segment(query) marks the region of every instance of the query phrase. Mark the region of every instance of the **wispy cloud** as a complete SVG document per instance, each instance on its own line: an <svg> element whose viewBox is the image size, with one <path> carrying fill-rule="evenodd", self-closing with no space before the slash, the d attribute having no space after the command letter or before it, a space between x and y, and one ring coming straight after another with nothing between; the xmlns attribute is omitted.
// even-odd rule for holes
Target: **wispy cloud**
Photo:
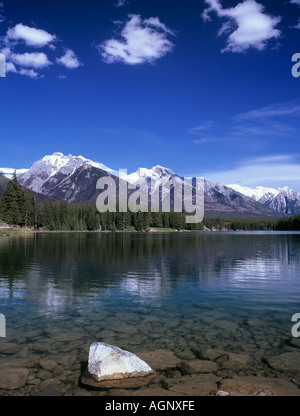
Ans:
<svg viewBox="0 0 300 416"><path fill-rule="evenodd" d="M234 137L238 137L248 139L250 138L262 140L261 144L266 143L268 140L276 138L293 138L297 129L297 125L295 125L295 118L300 117L300 102L297 100L294 101L274 104L235 115L232 119L233 122L231 130Z"/></svg>
<svg viewBox="0 0 300 416"><path fill-rule="evenodd" d="M121 62L130 65L134 65L146 63L151 63L162 57L173 50L174 44L168 38L168 34L173 36L176 34L156 17L152 17L148 19L142 19L140 15L130 14L125 24L118 39L114 38L109 39L98 45L97 48L102 57L103 61L109 64L117 62Z"/></svg>
<svg viewBox="0 0 300 416"><path fill-rule="evenodd" d="M300 0L290 0L290 3L293 4L300 6ZM296 25L292 26L291 27L295 29L300 29L300 19L298 19L298 23Z"/></svg>
<svg viewBox="0 0 300 416"><path fill-rule="evenodd" d="M257 150L265 148L269 142L275 138L294 138L298 128L298 124L295 124L295 119L300 118L300 101L296 100L283 103L278 103L234 115L231 119L220 124L211 120L203 122L197 126L186 131L191 135L196 136L191 142L196 145L203 145L211 143L222 143L231 146L246 146L253 150Z"/></svg>
<svg viewBox="0 0 300 416"><path fill-rule="evenodd" d="M40 74L39 73L32 69L28 69L22 68L19 71L19 73L22 75L24 75L33 79L42 78L45 76Z"/></svg>
<svg viewBox="0 0 300 416"><path fill-rule="evenodd" d="M228 140L227 138L214 136L204 136L201 138L192 140L193 143L197 145L205 144L210 143L217 143L223 142Z"/></svg>
<svg viewBox="0 0 300 416"><path fill-rule="evenodd" d="M221 52L244 52L251 48L254 48L261 51L267 47L267 43L273 39L278 39L282 32L276 28L282 17L275 17L267 14L263 5L260 4L254 0L245 0L234 7L230 8L223 8L220 0L204 0L208 6L204 11L202 15L204 21L211 21L211 12L215 12L217 16L225 20L217 36L227 35L227 45Z"/></svg>
<svg viewBox="0 0 300 416"><path fill-rule="evenodd" d="M287 185L292 187L296 190L300 191L300 162L299 155L283 154L278 155L266 155L261 157L242 160L238 162L230 169L202 172L200 175L205 177L206 179L220 183L237 184L248 186L257 186L259 185L275 187Z"/></svg>
<svg viewBox="0 0 300 416"><path fill-rule="evenodd" d="M280 103L272 104L272 105L253 110L246 112L238 114L234 116L234 120L238 121L245 120L262 119L274 117L287 116L300 116L300 101L290 101L288 102Z"/></svg>
<svg viewBox="0 0 300 416"><path fill-rule="evenodd" d="M235 125L233 128L233 135L236 136L246 137L261 136L265 138L273 136L285 136L290 135L296 131L294 127L284 123L275 122L271 121L265 121L267 122L259 123L252 124L246 123Z"/></svg>
<svg viewBox="0 0 300 416"><path fill-rule="evenodd" d="M203 134L203 132L210 129L214 124L214 122L210 120L208 121L206 121L188 130L188 133L191 134L196 135Z"/></svg>
<svg viewBox="0 0 300 416"><path fill-rule="evenodd" d="M116 5L115 3L116 7L123 7L129 3L129 0L117 0Z"/></svg>
<svg viewBox="0 0 300 416"><path fill-rule="evenodd" d="M3 2L0 2L0 22L1 24L4 20L5 22L5 18L3 14L3 6L4 6Z"/></svg>

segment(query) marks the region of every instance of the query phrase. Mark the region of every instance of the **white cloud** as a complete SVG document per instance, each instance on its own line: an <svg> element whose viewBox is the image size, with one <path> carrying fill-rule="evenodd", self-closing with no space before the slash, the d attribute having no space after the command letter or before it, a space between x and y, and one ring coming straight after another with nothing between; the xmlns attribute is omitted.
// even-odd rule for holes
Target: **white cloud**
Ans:
<svg viewBox="0 0 300 416"><path fill-rule="evenodd" d="M64 48L60 41L56 36L51 34L44 30L30 27L20 23L8 29L6 35L0 37L0 52L4 54L6 58L7 72L10 72L27 76L33 79L43 78L45 76L40 74L40 70L49 67L53 64L44 52L32 52L32 46L36 49L40 49L46 46L49 48L49 53L58 55L58 57L52 59L58 64L60 64L67 68L77 68L82 65L79 61L75 53L70 49ZM59 50L64 50L61 54L59 58ZM0 16L1 14L1 0L0 2ZM30 52L27 51L30 47Z"/></svg>
<svg viewBox="0 0 300 416"><path fill-rule="evenodd" d="M246 186L258 186L258 185L275 187L284 186L289 186L299 192L300 192L300 164L297 155L284 154L282 155L270 155L239 161L232 169L225 170L201 172L199 176L203 176L207 179L215 182L229 184L238 184Z"/></svg>
<svg viewBox="0 0 300 416"><path fill-rule="evenodd" d="M38 69L39 68L44 68L52 64L48 59L47 55L45 53L39 52L34 52L36 53L12 54L11 54L10 58L13 63L23 67L30 67Z"/></svg>
<svg viewBox="0 0 300 416"><path fill-rule="evenodd" d="M244 52L250 48L254 48L261 51L266 48L268 40L280 38L281 32L276 27L282 18L272 16L265 13L265 7L253 0L245 0L234 7L226 9L222 7L220 0L204 0L208 6L204 11L202 15L204 21L211 21L210 13L215 12L220 18L224 18L225 20L218 35L228 35L227 41L227 45L221 52Z"/></svg>
<svg viewBox="0 0 300 416"><path fill-rule="evenodd" d="M8 29L6 36L8 40L19 41L24 41L27 46L38 47L42 47L50 44L56 40L55 36L41 29L38 29L27 26L20 23L15 26L15 27Z"/></svg>
<svg viewBox="0 0 300 416"><path fill-rule="evenodd" d="M78 59L75 53L70 49L68 49L62 57L56 59L56 61L57 63L65 66L66 68L71 69L77 68L82 65Z"/></svg>
<svg viewBox="0 0 300 416"><path fill-rule="evenodd" d="M98 49L105 63L122 62L126 64L133 65L153 62L162 57L172 50L174 46L172 42L167 39L168 34L174 35L174 33L162 23L160 22L159 18L142 19L140 15L128 15L129 19L121 31L121 40L112 38L97 46Z"/></svg>
<svg viewBox="0 0 300 416"><path fill-rule="evenodd" d="M9 72L17 73L18 72L15 66L12 62L7 62L6 65L6 70L7 74Z"/></svg>
<svg viewBox="0 0 300 416"><path fill-rule="evenodd" d="M300 0L291 0L289 1L293 4L296 4L300 6Z"/></svg>

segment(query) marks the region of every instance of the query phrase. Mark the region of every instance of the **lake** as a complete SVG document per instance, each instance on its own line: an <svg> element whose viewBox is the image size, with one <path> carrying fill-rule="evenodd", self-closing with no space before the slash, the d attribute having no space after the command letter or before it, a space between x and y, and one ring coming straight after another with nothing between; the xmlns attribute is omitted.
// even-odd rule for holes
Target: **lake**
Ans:
<svg viewBox="0 0 300 416"><path fill-rule="evenodd" d="M216 350L248 357L243 365L224 365L224 359L219 359L217 375L220 379L237 375L292 379L296 386L300 387L300 375L296 372L270 365L271 359L280 355L300 353L298 339L292 336L292 315L300 312L300 233L262 232L154 233L42 233L0 238L0 312L6 316L6 338L0 338L0 367L29 367L30 374L27 384L19 390L0 390L0 395L35 395L56 380L61 395L79 394L85 389L77 384L88 357L89 345L96 341L108 343L135 353L163 350L172 352L181 360L205 359L205 350ZM178 369L162 373L166 378L183 376ZM15 351L1 353L4 343L15 344ZM52 368L42 364L46 360L52 360ZM107 394L93 391L89 394Z"/></svg>

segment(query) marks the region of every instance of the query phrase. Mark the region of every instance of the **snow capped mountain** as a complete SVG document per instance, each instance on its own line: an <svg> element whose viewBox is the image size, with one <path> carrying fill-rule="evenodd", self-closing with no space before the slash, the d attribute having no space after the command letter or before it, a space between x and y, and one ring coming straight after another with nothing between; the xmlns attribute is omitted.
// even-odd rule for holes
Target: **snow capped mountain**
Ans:
<svg viewBox="0 0 300 416"><path fill-rule="evenodd" d="M257 201L261 200L263 198L268 198L272 197L272 198L276 197L279 193L280 192L280 188L277 189L260 186L254 187L248 187L239 185L231 184L227 185L227 186Z"/></svg>
<svg viewBox="0 0 300 416"><path fill-rule="evenodd" d="M252 200L252 199L233 189L220 184L215 183L205 180L204 183L204 195L205 213L212 215L220 215L233 216L237 215L244 216L276 216L273 210L272 210L258 202ZM178 181L182 184L182 178L171 170L167 168L157 165L150 169L140 168L134 173L121 177L133 185L138 185L141 179L145 179L148 186L151 183L155 192L158 187L162 186L161 200L169 196L168 191L168 187L164 188L164 185L171 179L176 182ZM193 201L195 204L195 200L193 197Z"/></svg>
<svg viewBox="0 0 300 416"><path fill-rule="evenodd" d="M11 179L13 176L14 171L16 171L16 175L19 176L24 173L28 171L28 169L22 169L4 168L0 168L0 173L1 173L6 177L9 179Z"/></svg>
<svg viewBox="0 0 300 416"><path fill-rule="evenodd" d="M170 169L157 165L150 169L144 168L140 168L135 172L131 174L126 176L122 176L122 179L126 181L130 184L134 186L139 185L140 189L146 191L152 198L156 192L159 192L159 200L161 204L166 203L166 206L170 205L172 208L174 201L175 194L170 200L170 187L166 186L171 179L174 184L178 183L177 192L181 189L182 183L182 179L177 175ZM182 199L182 194L178 192L177 197ZM161 191L158 190L161 186Z"/></svg>
<svg viewBox="0 0 300 416"><path fill-rule="evenodd" d="M283 213L289 215L296 215L300 213L300 194L294 191L290 188L286 186L282 188L270 188L261 186L253 187L249 187L238 185L232 184L234 185L226 185L229 187L246 196L247 196L279 213Z"/></svg>
<svg viewBox="0 0 300 416"><path fill-rule="evenodd" d="M23 186L35 192L57 200L61 200L73 203L87 203L94 199L96 192L96 184L99 177L112 175L115 171L100 163L95 162L82 156L65 155L59 152L46 156L34 163L28 171L20 175L18 179Z"/></svg>
<svg viewBox="0 0 300 416"><path fill-rule="evenodd" d="M151 183L152 186L151 191L155 192L161 184L162 186L171 179L173 178L175 179L179 177L170 169L166 168L159 165L156 165L150 169L144 168L140 168L134 173L128 175L122 176L122 179L126 181L132 185L140 184L141 180L146 180L148 187Z"/></svg>
<svg viewBox="0 0 300 416"><path fill-rule="evenodd" d="M47 188L54 186L59 182L58 177L70 177L78 169L84 166L90 166L113 173L114 171L108 168L104 165L85 158L82 156L63 155L62 153L57 152L53 154L45 156L40 160L34 163L32 167L24 173L20 175L19 180L22 185L38 193L45 193L45 187L47 183Z"/></svg>
<svg viewBox="0 0 300 416"><path fill-rule="evenodd" d="M131 174L124 176L121 178L132 184L136 183L138 182L140 178L146 179L148 183L151 180L155 182L159 181L163 181L163 182L168 180L176 175L171 169L166 168L159 165L156 165L150 169L144 168L140 168L135 172Z"/></svg>

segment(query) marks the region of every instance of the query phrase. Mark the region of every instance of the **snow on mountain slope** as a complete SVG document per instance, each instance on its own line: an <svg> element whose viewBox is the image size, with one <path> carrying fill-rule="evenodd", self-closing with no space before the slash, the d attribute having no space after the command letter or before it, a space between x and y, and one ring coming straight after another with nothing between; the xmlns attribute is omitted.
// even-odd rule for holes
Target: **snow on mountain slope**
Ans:
<svg viewBox="0 0 300 416"><path fill-rule="evenodd" d="M253 187L249 187L233 184L232 184L227 185L227 186L249 197L256 200L257 201L261 200L262 198L271 197L275 197L279 194L280 190L278 187L278 189L265 187L261 186Z"/></svg>
<svg viewBox="0 0 300 416"><path fill-rule="evenodd" d="M159 185L162 185L172 178L178 176L170 169L166 168L159 165L156 165L150 169L144 168L140 168L134 173L128 175L122 176L122 179L130 183L130 184L134 184L138 183L140 179L146 179L148 185L152 181L155 190Z"/></svg>
<svg viewBox="0 0 300 416"><path fill-rule="evenodd" d="M215 183L205 180L204 183L204 197L205 213L215 215L220 215L233 216L237 215L250 216L274 216L274 211L233 189L220 184ZM163 186L171 179L176 182L179 181L182 185L182 178L171 170L167 168L157 165L150 169L140 168L134 173L121 178L127 180L130 184L134 185L138 184L141 178L145 179L149 187L150 182L156 191L162 184L162 191L161 200L169 196L168 187Z"/></svg>
<svg viewBox="0 0 300 416"><path fill-rule="evenodd" d="M277 212L278 212L290 215L296 215L300 213L300 194L294 191L290 188L286 186L282 188L270 188L261 186L253 187L249 187L233 184L227 186L246 196L250 197L256 201L261 203Z"/></svg>
<svg viewBox="0 0 300 416"><path fill-rule="evenodd" d="M81 156L65 155L59 152L56 152L51 155L47 155L40 160L34 163L31 168L24 173L20 175L19 180L21 184L36 192L44 194L48 193L49 189L59 182L58 177L68 178L78 169L84 166L90 166L107 171L112 174L115 174L115 171L100 163L94 162Z"/></svg>

